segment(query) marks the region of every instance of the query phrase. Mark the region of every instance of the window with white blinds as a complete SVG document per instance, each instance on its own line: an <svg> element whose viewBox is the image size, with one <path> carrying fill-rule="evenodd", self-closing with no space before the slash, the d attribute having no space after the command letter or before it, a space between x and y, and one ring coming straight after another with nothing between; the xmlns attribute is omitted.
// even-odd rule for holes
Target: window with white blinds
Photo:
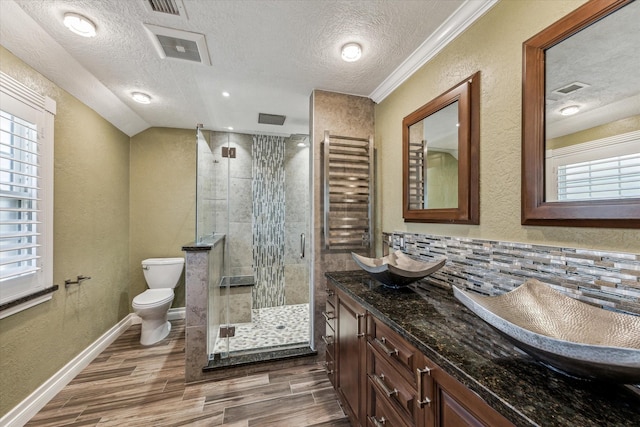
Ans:
<svg viewBox="0 0 640 427"><path fill-rule="evenodd" d="M640 198L640 152L638 153L564 165L558 168L558 200L622 199L629 198Z"/></svg>
<svg viewBox="0 0 640 427"><path fill-rule="evenodd" d="M52 112L46 110L45 104L55 107L55 103L35 93L4 74L0 74L0 304L23 299L53 285L52 280L52 221L53 177L52 173L53 159L53 125Z"/></svg>
<svg viewBox="0 0 640 427"><path fill-rule="evenodd" d="M547 201L571 201L640 198L640 130L553 150L547 150L546 157L546 193L545 197Z"/></svg>

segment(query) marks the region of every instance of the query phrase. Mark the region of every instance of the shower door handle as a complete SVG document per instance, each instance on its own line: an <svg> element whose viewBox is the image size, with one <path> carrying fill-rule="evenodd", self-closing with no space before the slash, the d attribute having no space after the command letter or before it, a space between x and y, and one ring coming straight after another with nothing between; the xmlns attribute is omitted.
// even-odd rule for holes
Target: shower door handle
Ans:
<svg viewBox="0 0 640 427"><path fill-rule="evenodd" d="M303 233L301 233L300 238L300 257L302 260L305 256L305 243L306 245L305 239L306 241L305 234Z"/></svg>

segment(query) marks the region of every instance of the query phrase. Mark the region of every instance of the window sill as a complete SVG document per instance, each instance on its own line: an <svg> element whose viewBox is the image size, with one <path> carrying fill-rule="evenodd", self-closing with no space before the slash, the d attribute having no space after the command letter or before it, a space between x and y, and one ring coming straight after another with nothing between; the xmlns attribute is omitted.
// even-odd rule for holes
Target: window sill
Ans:
<svg viewBox="0 0 640 427"><path fill-rule="evenodd" d="M52 293L58 290L58 285L53 285L53 286L4 304L0 305L0 319L2 319L52 299Z"/></svg>

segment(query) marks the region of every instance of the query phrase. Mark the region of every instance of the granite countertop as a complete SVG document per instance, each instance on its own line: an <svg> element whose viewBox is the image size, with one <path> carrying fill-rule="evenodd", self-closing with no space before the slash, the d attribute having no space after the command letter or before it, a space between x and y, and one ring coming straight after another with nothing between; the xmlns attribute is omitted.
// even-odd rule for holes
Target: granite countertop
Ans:
<svg viewBox="0 0 640 427"><path fill-rule="evenodd" d="M386 288L362 271L329 272L325 276L376 317L383 321L405 338L445 371L482 397L489 404L517 426L640 426L640 390L636 387L592 382L567 377L541 365L516 348L483 321L455 299L451 290L429 282L428 278L406 288L397 290Z"/></svg>

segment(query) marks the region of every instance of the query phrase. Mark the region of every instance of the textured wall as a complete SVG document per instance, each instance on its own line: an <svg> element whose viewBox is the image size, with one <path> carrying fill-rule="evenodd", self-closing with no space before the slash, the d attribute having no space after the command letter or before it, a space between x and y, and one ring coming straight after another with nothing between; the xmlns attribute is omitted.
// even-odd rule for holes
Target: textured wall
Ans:
<svg viewBox="0 0 640 427"><path fill-rule="evenodd" d="M151 128L131 138L130 176L130 242L131 299L146 289L146 284L140 262L144 259L154 257L184 257L181 247L195 239L196 141L195 128L191 130L162 128ZM175 290L174 307L185 307L184 274Z"/></svg>
<svg viewBox="0 0 640 427"><path fill-rule="evenodd" d="M427 191L427 206L430 208L449 208L458 206L458 161L450 153L429 151L427 155L427 171L426 175Z"/></svg>
<svg viewBox="0 0 640 427"><path fill-rule="evenodd" d="M312 191L314 239L313 245L314 257L313 273L314 281L314 328L315 344L320 355L324 356L324 344L320 337L324 333L325 321L320 312L325 311L326 299L326 287L324 273L328 271L342 271L358 268L348 251L325 251L322 234L323 228L323 206L322 155L324 132L328 130L334 135L347 136L365 138L374 134L374 102L368 98L324 91L314 90L310 102L313 158L312 175L313 187ZM379 174L376 178L377 186L382 179ZM401 121L397 125L399 130ZM400 144L397 149L401 151Z"/></svg>
<svg viewBox="0 0 640 427"><path fill-rule="evenodd" d="M54 284L63 285L64 280L83 274L93 278L79 286L61 287L50 301L0 320L0 416L5 414L106 331L129 313L129 170L129 138L89 108L45 78L0 46L0 69L35 90L51 97L57 102L57 114L55 118L54 185Z"/></svg>
<svg viewBox="0 0 640 427"><path fill-rule="evenodd" d="M640 252L640 232L628 230L529 226L520 225L521 109L522 43L535 34L582 4L584 0L548 1L542 6L540 1L501 1L376 107L376 142L380 174L385 178L378 181L377 208L379 224L376 232L395 230L429 234L473 237L574 247L608 249L630 252ZM480 205L480 226L403 223L402 212L402 198L401 125L403 117L478 70L481 71Z"/></svg>

